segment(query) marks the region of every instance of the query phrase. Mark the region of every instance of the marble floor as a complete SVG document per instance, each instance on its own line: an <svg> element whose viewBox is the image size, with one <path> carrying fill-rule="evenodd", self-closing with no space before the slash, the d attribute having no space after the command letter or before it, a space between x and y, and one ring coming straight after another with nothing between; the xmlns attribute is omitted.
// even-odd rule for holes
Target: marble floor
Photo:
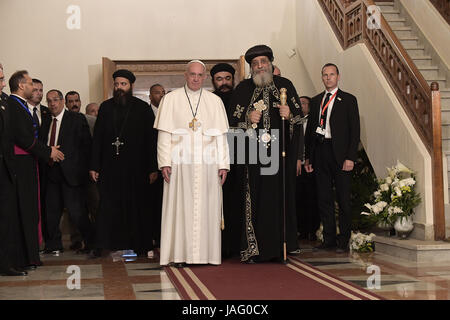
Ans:
<svg viewBox="0 0 450 320"><path fill-rule="evenodd" d="M70 251L66 251L58 256L42 255L43 266L29 273L27 277L8 277L0 276L0 300L166 300L179 300L180 297L164 271L159 265L157 259L140 258L134 259L122 259L118 254L90 260L87 255L80 254ZM403 260L379 253L361 254L352 253L344 254L337 254L333 252L312 252L312 242L301 242L302 250L299 258L323 271L337 276L369 290L386 299L393 300L448 300L450 296L450 263L417 263Z"/></svg>

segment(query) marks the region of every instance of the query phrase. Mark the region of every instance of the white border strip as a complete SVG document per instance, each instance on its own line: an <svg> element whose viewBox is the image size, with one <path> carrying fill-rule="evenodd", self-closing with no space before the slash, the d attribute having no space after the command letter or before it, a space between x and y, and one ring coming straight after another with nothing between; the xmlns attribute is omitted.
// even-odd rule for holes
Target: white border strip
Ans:
<svg viewBox="0 0 450 320"><path fill-rule="evenodd" d="M325 278L330 281L334 282L346 288L347 289L352 291L371 300L380 300L379 298L372 295L364 291L358 289L346 283L332 277L331 277L324 273L320 271L310 267L307 265L294 259L290 259L290 262L295 264L309 271L317 274Z"/></svg>

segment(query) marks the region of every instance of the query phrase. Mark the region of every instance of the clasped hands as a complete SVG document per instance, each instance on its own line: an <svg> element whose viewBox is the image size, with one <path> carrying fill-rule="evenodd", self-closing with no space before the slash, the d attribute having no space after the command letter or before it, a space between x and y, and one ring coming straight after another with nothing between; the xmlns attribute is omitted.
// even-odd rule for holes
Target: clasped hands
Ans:
<svg viewBox="0 0 450 320"><path fill-rule="evenodd" d="M252 124L255 123L259 123L260 120L263 113L257 110L254 110L250 112L249 117L250 120ZM290 115L290 110L289 106L285 106L277 105L277 108L279 108L280 116L281 117L285 119L288 119Z"/></svg>
<svg viewBox="0 0 450 320"><path fill-rule="evenodd" d="M61 148L59 147L61 146L52 146L51 149L51 153L50 158L55 162L63 161L64 159L64 153L63 153L57 149Z"/></svg>

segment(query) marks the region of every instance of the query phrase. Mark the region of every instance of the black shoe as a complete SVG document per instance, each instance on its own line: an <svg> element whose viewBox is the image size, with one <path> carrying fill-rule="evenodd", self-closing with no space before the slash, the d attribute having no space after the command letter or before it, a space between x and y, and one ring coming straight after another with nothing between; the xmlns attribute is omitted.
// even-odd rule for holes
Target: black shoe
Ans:
<svg viewBox="0 0 450 320"><path fill-rule="evenodd" d="M186 263L174 263L174 267L177 268L182 268L186 267Z"/></svg>
<svg viewBox="0 0 450 320"><path fill-rule="evenodd" d="M78 241L76 242L72 244L71 243L70 250L77 251L82 249L82 243Z"/></svg>
<svg viewBox="0 0 450 320"><path fill-rule="evenodd" d="M64 252L65 251L61 248L62 249L54 249L56 250L50 249L46 249L44 250L44 254L48 254L57 255L59 256L59 254Z"/></svg>
<svg viewBox="0 0 450 320"><path fill-rule="evenodd" d="M37 269L37 265L29 265L22 268L24 269L22 270L27 271L32 271Z"/></svg>
<svg viewBox="0 0 450 320"><path fill-rule="evenodd" d="M336 245L322 243L322 244L313 248L313 251L328 251L336 249Z"/></svg>
<svg viewBox="0 0 450 320"><path fill-rule="evenodd" d="M252 258L249 259L244 262L247 264L256 264L256 261Z"/></svg>
<svg viewBox="0 0 450 320"><path fill-rule="evenodd" d="M17 270L14 268L9 268L9 269L2 271L0 271L0 275L5 276L26 276L29 274L25 271L21 271Z"/></svg>

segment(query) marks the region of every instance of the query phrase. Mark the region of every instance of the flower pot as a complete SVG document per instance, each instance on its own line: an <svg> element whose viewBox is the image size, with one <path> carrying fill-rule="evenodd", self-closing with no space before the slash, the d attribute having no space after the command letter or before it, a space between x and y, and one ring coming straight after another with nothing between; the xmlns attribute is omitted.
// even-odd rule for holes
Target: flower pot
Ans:
<svg viewBox="0 0 450 320"><path fill-rule="evenodd" d="M408 216L404 217L400 217L395 221L394 226L395 229L399 238L402 239L407 239L410 234L414 228L413 220L412 216Z"/></svg>
<svg viewBox="0 0 450 320"><path fill-rule="evenodd" d="M390 231L392 230L393 226L389 223L385 221L378 221L376 227L377 225L377 228L383 231L384 231L385 236L389 237L390 235Z"/></svg>

